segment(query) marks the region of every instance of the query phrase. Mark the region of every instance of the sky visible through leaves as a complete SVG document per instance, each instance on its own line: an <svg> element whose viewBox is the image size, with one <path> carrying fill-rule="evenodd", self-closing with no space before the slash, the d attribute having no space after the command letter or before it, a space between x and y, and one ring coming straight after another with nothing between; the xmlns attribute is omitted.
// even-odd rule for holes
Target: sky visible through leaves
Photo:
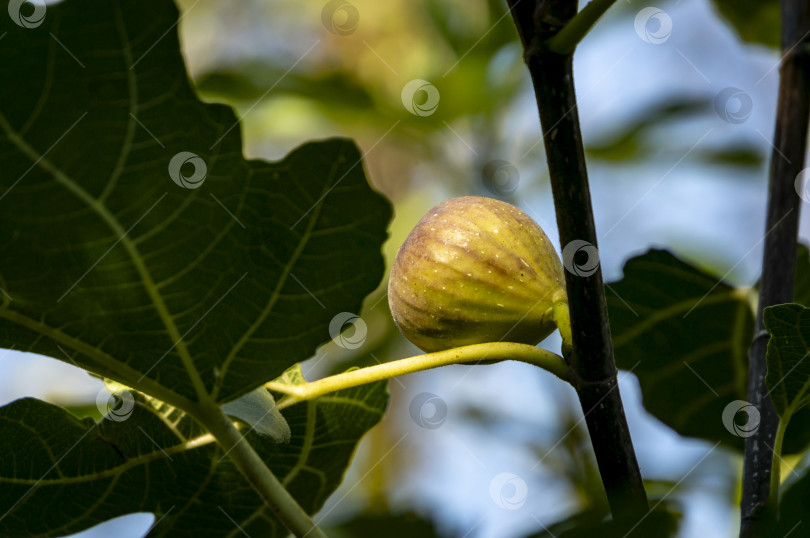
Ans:
<svg viewBox="0 0 810 538"><path fill-rule="evenodd" d="M463 71L482 56L498 59L483 71L507 79L515 57L514 47L489 50L486 38L462 59L425 21L430 2L392 3L391 14L369 2L355 1L360 17L356 29L342 36L324 26L321 4L243 2L239 7L222 7L212 0L184 0L181 36L188 67L207 99L222 100L210 74L258 62L276 66L243 101L236 99L248 156L276 160L306 140L336 135L355 137L366 154L369 179L393 199L397 208L389 254L427 208L449 196L488 192L481 176L485 165L497 160L512 165L519 175L515 190L505 196L538 221L556 245L557 235L533 97L524 76L509 84L510 98L490 116L480 110L487 95L473 93ZM588 157L602 268L607 281L619 280L624 260L653 246L666 247L741 286L752 286L759 272L764 218L765 164L729 164L718 157L724 147L747 148L761 160L769 156L777 82L777 53L759 45L744 45L706 0L690 0L658 4L671 21L670 33L641 36L633 26L641 5L616 6L578 49L575 66L585 144L600 147L626 133L629 143ZM504 364L470 372L462 368L439 370L391 382L392 398L384 428L392 463L413 460L409 477L389 471L397 485L387 487L389 504L431 513L445 527L458 534L482 537L518 536L560 516L560 498L569 498L572 510L578 496L553 468L535 467L538 447L551 447L575 404L573 393L548 376L528 373L524 365ZM683 536L728 537L737 524L733 499L700 491L731 491L740 459L706 441L681 438L644 411L635 376L622 372L619 378L641 468L646 477L674 483L688 475L677 494L686 513ZM9 350L0 354L0 399L4 403L25 395L61 402L84 402L95 397L101 385L69 366L44 359L35 361ZM363 509L376 487L360 462L325 507L335 522L340 510ZM407 110L400 95L404 84L416 78L434 82L441 96L435 114L421 117ZM527 509L511 510L494 503L488 488L503 473L524 478L529 497ZM438 428L416 422L408 405L420 394L436 395L449 412ZM83 536L141 536L152 519L142 516L79 534ZM323 70L327 88L329 71L353 73L354 77L312 95L292 82ZM705 100L696 110L645 127L642 121L654 107ZM716 100L727 88L741 89L751 104L737 115L718 112ZM466 41L470 45L493 24L473 8L467 18L458 16L450 27L463 36L467 24L479 33ZM482 427L465 418L483 403L491 415L505 418L503 426ZM387 348L392 358L414 355L415 349L396 339ZM379 453L380 438L367 438L356 458ZM370 336L392 328L366 315ZM804 210L800 232L806 243L810 237L810 216ZM308 374L324 373L329 365L323 363L304 365ZM525 439L544 428L549 439ZM556 335L544 345L558 349ZM331 346L332 358L345 351ZM512 24L507 16L495 29ZM689 474L700 461L701 473Z"/></svg>

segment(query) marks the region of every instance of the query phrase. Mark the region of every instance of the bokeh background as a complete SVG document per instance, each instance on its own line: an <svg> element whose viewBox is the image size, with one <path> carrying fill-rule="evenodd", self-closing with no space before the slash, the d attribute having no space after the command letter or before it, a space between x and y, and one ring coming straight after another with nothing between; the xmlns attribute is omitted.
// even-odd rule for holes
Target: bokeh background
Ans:
<svg viewBox="0 0 810 538"><path fill-rule="evenodd" d="M204 100L231 104L241 118L246 156L274 161L308 139L338 136L355 138L364 154L367 174L375 187L392 199L396 212L385 253L389 264L410 229L429 208L448 197L470 194L495 197L515 204L539 222L560 251L536 107L520 45L504 0L238 0L181 0L180 32L189 74ZM734 16L709 0L672 0L658 3L618 0L578 48L575 63L580 118L587 152L602 268L607 281L620 279L624 260L651 247L663 247L742 286L752 286L759 272L765 217L766 184L778 84L778 26L772 2L754 3L742 34L728 22ZM385 420L366 437L343 484L316 518L339 537L364 536L523 537L583 511L604 514L605 502L578 402L572 389L550 375L521 363L474 367L454 366L390 381L391 401ZM620 384L641 469L652 496L664 497L683 513L680 536L721 537L736 536L741 456L703 441L682 438L643 410L635 376L621 371ZM102 384L73 366L47 358L0 349L0 405L25 395L66 405L92 407ZM352 351L328 342L304 367L310 380L349 367L415 355L419 351L398 335L388 312L384 284L368 298L353 336L364 343ZM75 536L142 537L154 520L149 514L121 518ZM810 236L807 210L800 221L803 240ZM556 334L541 345L560 350Z"/></svg>

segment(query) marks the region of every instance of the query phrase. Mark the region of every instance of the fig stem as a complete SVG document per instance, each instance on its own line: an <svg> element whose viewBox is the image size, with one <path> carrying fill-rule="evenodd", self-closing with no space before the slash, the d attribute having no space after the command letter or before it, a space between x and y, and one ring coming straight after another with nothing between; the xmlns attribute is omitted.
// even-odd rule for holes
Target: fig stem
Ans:
<svg viewBox="0 0 810 538"><path fill-rule="evenodd" d="M562 346L561 350L564 357L568 357L572 351L573 343L573 339L570 318L570 314L567 297L563 290L559 290L555 295L552 310L552 318L560 333L562 340Z"/></svg>
<svg viewBox="0 0 810 538"><path fill-rule="evenodd" d="M503 342L494 342L470 345L393 361L373 366L357 369L299 385L291 385L273 381L265 384L266 389L287 395L276 405L280 410L300 402L316 398L328 393L416 372L453 364L481 361L492 361L513 360L532 364L548 371L563 380L569 382L568 366L562 357L550 351L526 344Z"/></svg>

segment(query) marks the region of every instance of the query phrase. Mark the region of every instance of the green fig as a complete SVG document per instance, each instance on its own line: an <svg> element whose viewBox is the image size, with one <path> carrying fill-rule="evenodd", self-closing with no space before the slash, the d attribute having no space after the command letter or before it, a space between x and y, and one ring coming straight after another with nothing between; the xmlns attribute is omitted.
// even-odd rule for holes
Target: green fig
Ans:
<svg viewBox="0 0 810 538"><path fill-rule="evenodd" d="M467 196L448 200L435 207L422 218L399 249L391 273L388 289L388 300L393 317L402 334L423 351L432 352L473 344L502 341L535 345L555 330L554 307L564 301L567 310L563 269L560 260L547 236L535 221L511 204L484 197Z"/></svg>

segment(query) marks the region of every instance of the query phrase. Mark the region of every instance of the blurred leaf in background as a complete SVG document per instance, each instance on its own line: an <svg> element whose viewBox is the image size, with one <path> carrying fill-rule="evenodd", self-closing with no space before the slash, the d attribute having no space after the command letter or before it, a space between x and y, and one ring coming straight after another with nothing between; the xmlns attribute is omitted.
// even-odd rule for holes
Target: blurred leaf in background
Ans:
<svg viewBox="0 0 810 538"><path fill-rule="evenodd" d="M178 0L184 12L181 24L184 48L191 75L203 99L232 104L242 121L247 154L275 160L306 139L340 135L355 138L364 156L370 180L396 203L396 217L386 249L388 264L412 226L436 202L454 195L482 194L530 206L548 197L545 163L535 107L515 30L502 0L356 0L337 2ZM619 201L637 202L627 190L611 182L613 175L638 183L681 165L672 179L691 163L700 184L720 183L725 177L762 180L769 147L760 134L747 137L739 130L705 145L683 135L686 126L721 123L712 104L723 83L708 70L713 83L691 93L678 86L660 92L649 81L664 78L689 51L673 39L659 48L636 40L632 24L641 5L618 2L580 48L577 61L580 107L590 102L627 104L618 121L597 120L598 133L585 132L597 219ZM439 527L447 535L475 534L452 513L472 504L448 498L424 511L435 477L419 475L428 461L468 456L456 443L456 452L437 454L434 432L413 433L407 418L408 398L421 391L424 377L391 381L392 411L369 433L350 478L334 497L355 502L341 507L345 535L393 534L391 528L429 537ZM566 493L550 507L541 490L550 484L531 485L533 497L522 513L504 512L503 518L523 516L536 531L538 518L558 534L588 520L584 532L604 534L604 497L577 404L553 394L552 426L533 416L502 411L493 400L455 411L457 422L509 448L508 464L529 453ZM368 328L362 347L352 350L331 342L304 366L308 377L412 355L417 351L401 340L387 311L384 282L358 313ZM776 3L713 1L721 22L744 41L774 47L777 41ZM620 61L608 42L628 36L637 50L655 50L654 63L639 61L631 76L620 80L621 92L612 94L583 85L583 53L596 47L605 78ZM698 24L703 2L667 3L660 6L674 18L676 38ZM642 467L646 477L679 472L658 445L645 451L659 456ZM648 247L632 243L633 230L653 227L641 218L629 218L622 233L633 250ZM650 431L630 424L642 458ZM727 260L719 250L699 252L700 261L720 265ZM538 372L537 394L526 394L527 401L542 397L547 385ZM694 251L701 237L686 236L678 246ZM648 87L649 93L638 103L629 88ZM391 450L405 433L413 446ZM682 215L695 210L692 199L679 205ZM732 487L717 494L731 504L735 493ZM411 81L423 81L410 96L402 93ZM685 483L672 494L687 497L693 492ZM704 428L728 436L719 421ZM655 239L665 243L669 229L661 226ZM659 499L675 485L662 479ZM689 39L700 47L708 36L696 34ZM729 189L728 204L736 208L735 189ZM705 472L719 481L723 475L715 468ZM553 224L553 214L531 214ZM751 66L733 66L735 77ZM693 386L712 394L694 377ZM679 432L698 436L700 432L678 428ZM599 197L600 188L613 198ZM674 208L655 207L662 214ZM457 367L457 379L467 372Z"/></svg>
<svg viewBox="0 0 810 538"><path fill-rule="evenodd" d="M279 152L301 138L340 134L357 139L367 161L370 179L396 203L396 216L386 254L389 262L414 223L436 202L454 195L479 194L527 204L549 193L540 131L520 131L520 120L535 121L536 111L516 34L503 0L422 0L280 3L272 7L239 8L264 19L272 44L223 54L221 36L233 31L237 8L205 1L191 11L192 0L188 0L187 46L197 87L207 99L232 103L244 117L248 150L264 156ZM768 148L744 136L731 136L692 148L695 141L682 135L684 126L718 122L713 101L718 88L708 87L698 92L655 94L647 103L640 103L619 122L603 124L594 138L586 131L586 150L594 178L606 171L626 176L625 170L639 170L642 176L657 166L676 166L687 156L703 170L707 183L727 177L749 178L763 171ZM522 434L508 440L516 452L529 449L560 482L570 484L569 515L604 513L604 496L587 443L587 432L577 425L579 408L560 404L554 430L484 405L463 409L462 422L491 435L520 430ZM404 470L415 462L398 451L387 452L406 428L396 416L389 416L370 435L368 461L376 462L385 454L384 463L375 466L351 496L367 499L368 515L358 515L352 531L397 517L387 505L394 486L410 478ZM329 343L307 367L321 376L354 365L364 365L411 355L416 351L402 341L389 319L383 286L367 300L360 315L369 327L365 346L351 351ZM735 24L743 39L766 42L775 35L770 14L758 20L751 13L771 13L773 1L762 7L716 0L722 18ZM639 7L618 3L596 29L631 28ZM413 394L410 378L390 383L393 400ZM719 422L705 427L738 444ZM207 36L193 33L202 19L211 31ZM402 95L411 81L420 81L412 95ZM597 211L610 200L596 200ZM638 77L654 76L648 67ZM704 256L717 264L713 251ZM661 5L672 14L673 4ZM675 20L681 32L685 21Z"/></svg>
<svg viewBox="0 0 810 538"><path fill-rule="evenodd" d="M779 49L780 7L779 0L714 0L712 2L722 18L728 22L742 40L751 43L764 45L775 49Z"/></svg>

